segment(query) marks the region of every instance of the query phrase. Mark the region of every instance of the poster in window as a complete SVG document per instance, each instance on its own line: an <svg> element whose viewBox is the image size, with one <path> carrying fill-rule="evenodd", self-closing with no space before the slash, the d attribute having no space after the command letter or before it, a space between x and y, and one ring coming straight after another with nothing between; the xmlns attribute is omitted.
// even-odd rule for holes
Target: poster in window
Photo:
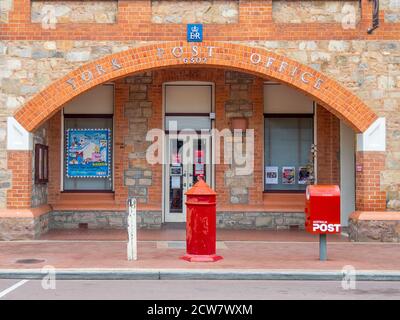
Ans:
<svg viewBox="0 0 400 320"><path fill-rule="evenodd" d="M266 166L265 169L265 183L268 184L278 184L278 167L276 166Z"/></svg>
<svg viewBox="0 0 400 320"><path fill-rule="evenodd" d="M298 170L298 184L307 184L307 183L309 176L309 172L307 167L299 167Z"/></svg>
<svg viewBox="0 0 400 320"><path fill-rule="evenodd" d="M171 189L180 189L181 187L181 177L179 176L171 176Z"/></svg>
<svg viewBox="0 0 400 320"><path fill-rule="evenodd" d="M205 175L205 171L204 169L205 165L200 163L196 163L194 166L194 175L196 176L203 175L203 176Z"/></svg>
<svg viewBox="0 0 400 320"><path fill-rule="evenodd" d="M110 177L111 157L110 153L111 129L67 129L67 160L66 158L67 178L103 178Z"/></svg>
<svg viewBox="0 0 400 320"><path fill-rule="evenodd" d="M282 167L282 184L295 184L295 167Z"/></svg>

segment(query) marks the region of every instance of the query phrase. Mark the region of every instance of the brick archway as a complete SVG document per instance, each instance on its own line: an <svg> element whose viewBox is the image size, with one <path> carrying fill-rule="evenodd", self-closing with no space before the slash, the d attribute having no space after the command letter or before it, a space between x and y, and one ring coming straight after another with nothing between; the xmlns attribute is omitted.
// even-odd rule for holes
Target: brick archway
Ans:
<svg viewBox="0 0 400 320"><path fill-rule="evenodd" d="M378 116L357 97L341 85L316 70L280 55L265 50L242 45L222 42L205 42L198 44L191 44L184 42L165 42L131 49L110 55L84 65L51 84L16 111L15 118L27 131L33 131L60 109L67 102L78 95L102 83L133 74L153 69L181 66L201 66L234 69L281 82L296 88L307 94L331 112L351 126L357 132L364 132Z"/></svg>

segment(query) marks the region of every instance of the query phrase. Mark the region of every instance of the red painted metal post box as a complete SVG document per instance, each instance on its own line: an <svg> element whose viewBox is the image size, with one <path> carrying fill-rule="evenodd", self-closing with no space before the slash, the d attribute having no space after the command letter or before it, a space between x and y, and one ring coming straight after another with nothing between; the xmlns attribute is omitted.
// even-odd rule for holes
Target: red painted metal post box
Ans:
<svg viewBox="0 0 400 320"><path fill-rule="evenodd" d="M222 257L216 254L216 192L209 187L200 175L198 181L195 185L186 192L187 219L186 234L186 253L181 259L192 262L214 262L222 259Z"/></svg>
<svg viewBox="0 0 400 320"><path fill-rule="evenodd" d="M340 188L336 185L309 185L306 190L305 226L307 231L314 234L328 234L339 233L341 232L340 217Z"/></svg>

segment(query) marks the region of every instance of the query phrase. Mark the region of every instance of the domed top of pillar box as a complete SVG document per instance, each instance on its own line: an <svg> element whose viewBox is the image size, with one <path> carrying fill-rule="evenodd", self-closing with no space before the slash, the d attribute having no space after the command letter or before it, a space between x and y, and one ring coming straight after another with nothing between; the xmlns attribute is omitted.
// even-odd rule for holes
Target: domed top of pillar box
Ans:
<svg viewBox="0 0 400 320"><path fill-rule="evenodd" d="M199 176L198 181L195 185L190 188L185 194L188 196L206 196L204 195L216 196L217 194L204 180L202 176Z"/></svg>

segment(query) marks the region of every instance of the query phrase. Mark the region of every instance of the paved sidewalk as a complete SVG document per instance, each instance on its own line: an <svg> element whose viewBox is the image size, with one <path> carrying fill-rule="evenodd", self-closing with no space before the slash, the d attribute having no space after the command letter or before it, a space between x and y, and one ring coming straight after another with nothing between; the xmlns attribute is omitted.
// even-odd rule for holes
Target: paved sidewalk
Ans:
<svg viewBox="0 0 400 320"><path fill-rule="evenodd" d="M189 263L178 258L185 253L185 242L181 240L184 233L180 230L163 233L141 233L140 240L138 244L138 261L126 261L126 247L125 234L120 232L114 234L114 239L107 231L56 233L47 235L51 240L0 242L0 278L5 277L6 272L27 270L39 272L43 266L52 266L67 273L78 270L95 273L99 276L112 272L129 273L131 278L139 278L147 273L150 278L172 277L177 276L191 278L201 278L211 274L216 275L225 274L232 278L241 273L249 279L254 278L275 279L283 272L287 276L291 274L300 275L299 279L305 279L301 275L318 275L329 274L337 278L341 273L344 266L351 265L358 271L364 270L368 274L392 272L400 279L400 243L358 243L350 242L344 237L328 237L328 261L319 261L319 250L318 237L311 236L303 232L251 232L251 236L246 237L247 232L219 232L219 240L217 244L217 253L223 256L223 260L212 263ZM24 263L24 259L37 259L36 263ZM107 240L95 240L105 238L105 234L109 234Z"/></svg>

